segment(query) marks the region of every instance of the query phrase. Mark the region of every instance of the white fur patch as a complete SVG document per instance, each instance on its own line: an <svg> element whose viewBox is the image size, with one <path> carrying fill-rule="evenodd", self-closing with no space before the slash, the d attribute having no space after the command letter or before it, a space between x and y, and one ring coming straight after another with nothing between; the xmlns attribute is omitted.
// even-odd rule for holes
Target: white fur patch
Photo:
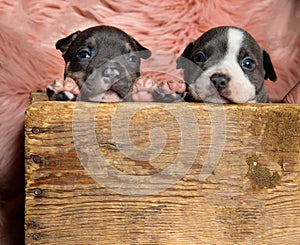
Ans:
<svg viewBox="0 0 300 245"><path fill-rule="evenodd" d="M239 52L241 48L244 37L242 31L235 29L229 29L228 34L228 49L227 54L224 60L224 64L220 65L227 69L227 73L231 79L229 83L228 83L231 94L228 98L232 101L236 103L244 103L254 99L255 97L255 87L249 80L240 66L237 59Z"/></svg>
<svg viewBox="0 0 300 245"><path fill-rule="evenodd" d="M228 32L227 36L228 40L227 54L227 58L230 58L236 60L238 54L242 44L244 38L243 36L243 32L239 30L235 29L229 29ZM226 57L225 58L226 60Z"/></svg>

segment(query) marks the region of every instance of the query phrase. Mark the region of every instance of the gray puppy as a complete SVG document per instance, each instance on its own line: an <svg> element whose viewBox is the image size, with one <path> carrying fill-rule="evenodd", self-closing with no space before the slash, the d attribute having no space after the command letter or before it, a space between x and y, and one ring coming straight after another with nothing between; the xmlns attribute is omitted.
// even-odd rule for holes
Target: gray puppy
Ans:
<svg viewBox="0 0 300 245"><path fill-rule="evenodd" d="M184 68L184 79L188 86L188 95L185 100L192 101L199 101L215 103L225 103L268 102L268 97L264 85L264 80L269 79L276 82L277 78L270 57L266 51L261 48L250 34L243 30L235 27L227 26L210 29L196 40L188 45L182 54L177 60L177 68Z"/></svg>
<svg viewBox="0 0 300 245"><path fill-rule="evenodd" d="M141 58L146 59L151 56L151 51L144 47L132 37L127 34L123 31L117 28L109 26L97 26L82 31L78 31L64 38L57 41L56 48L61 51L66 64L63 78L68 79L72 87L72 80L79 87L72 91L63 91L62 86L67 86L61 82L57 82L48 86L47 91L48 96L56 100L75 100L80 91L80 99L86 101L111 101L115 102L124 100L132 89L133 83L140 74L140 62Z"/></svg>

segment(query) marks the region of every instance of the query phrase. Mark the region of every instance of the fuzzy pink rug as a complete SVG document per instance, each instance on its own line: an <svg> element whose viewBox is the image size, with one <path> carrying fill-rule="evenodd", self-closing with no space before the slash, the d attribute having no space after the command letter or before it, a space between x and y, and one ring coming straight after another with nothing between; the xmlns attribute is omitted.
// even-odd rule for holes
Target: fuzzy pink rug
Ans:
<svg viewBox="0 0 300 245"><path fill-rule="evenodd" d="M294 0L287 1L283 0L249 0L245 1L233 0L218 0L214 1L200 0L176 0L168 1L154 0L150 1L138 0L104 0L100 1L92 0L83 1L47 0L36 1L32 0L17 1L5 0L0 0L0 135L0 244L22 244L23 228L22 220L23 216L23 138L24 112L29 101L29 94L31 90L44 89L54 78L62 77L64 64L60 54L54 47L55 41L77 30L100 24L113 25L122 29L133 36L146 47L156 51L160 50L179 55L188 43L210 28L220 25L232 25L244 28L254 36L261 45L270 54L278 76L278 81L274 83L267 81L266 86L272 100L279 101L286 97L288 102L295 103L300 101L299 88L294 86L300 81L300 1ZM295 87L290 96L285 96Z"/></svg>

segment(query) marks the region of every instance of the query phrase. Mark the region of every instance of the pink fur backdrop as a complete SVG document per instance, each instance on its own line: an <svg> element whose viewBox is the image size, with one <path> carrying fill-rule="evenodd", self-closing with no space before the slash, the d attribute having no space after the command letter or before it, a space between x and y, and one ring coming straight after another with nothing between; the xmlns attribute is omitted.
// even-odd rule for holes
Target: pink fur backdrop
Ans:
<svg viewBox="0 0 300 245"><path fill-rule="evenodd" d="M23 236L24 163L23 159L24 121L24 113L29 101L29 93L34 90L43 89L55 78L63 76L64 63L60 53L55 48L55 41L75 31L99 24L113 25L122 29L131 35L146 47L152 50L168 51L176 55L181 54L187 44L209 29L221 25L234 25L245 29L252 34L264 49L270 54L278 76L278 81L274 83L266 81L267 89L272 100L290 103L300 103L300 27L300 1L294 0L244 0L218 0L214 1L206 0L174 0L170 1L154 0L100 0L73 1L57 0L26 0L20 1L0 0L0 138L0 244L23 244Z"/></svg>

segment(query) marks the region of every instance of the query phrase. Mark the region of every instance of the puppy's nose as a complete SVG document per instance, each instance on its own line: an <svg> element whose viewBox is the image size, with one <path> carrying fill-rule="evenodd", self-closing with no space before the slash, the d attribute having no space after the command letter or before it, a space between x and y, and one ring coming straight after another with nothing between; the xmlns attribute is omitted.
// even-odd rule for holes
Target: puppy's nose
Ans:
<svg viewBox="0 0 300 245"><path fill-rule="evenodd" d="M114 78L120 75L120 72L115 68L106 68L103 72L103 76L109 78Z"/></svg>
<svg viewBox="0 0 300 245"><path fill-rule="evenodd" d="M230 80L231 79L227 76L223 74L215 74L210 77L211 82L213 83L217 90L221 90L225 88L226 88L227 85Z"/></svg>

